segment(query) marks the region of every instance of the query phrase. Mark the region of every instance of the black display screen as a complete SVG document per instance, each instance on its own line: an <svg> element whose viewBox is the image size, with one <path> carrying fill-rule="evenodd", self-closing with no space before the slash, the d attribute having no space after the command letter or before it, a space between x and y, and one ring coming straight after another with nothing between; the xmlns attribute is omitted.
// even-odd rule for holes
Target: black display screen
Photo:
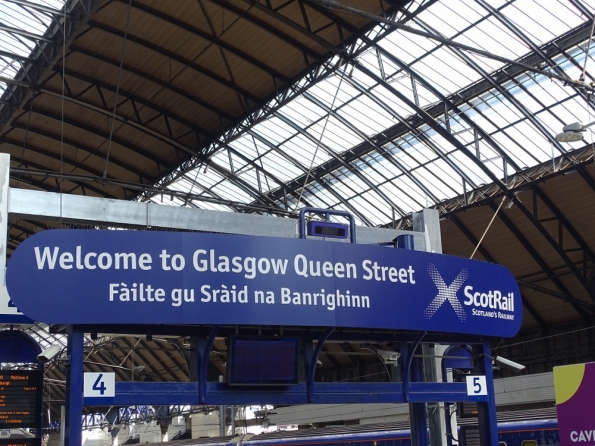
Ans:
<svg viewBox="0 0 595 446"><path fill-rule="evenodd" d="M227 370L227 384L232 385L298 385L299 345L299 338L256 338L232 337L229 342Z"/></svg>
<svg viewBox="0 0 595 446"><path fill-rule="evenodd" d="M35 428L37 423L38 400L42 383L42 376L40 371L29 371L15 370L13 371L0 371L0 429L29 428Z"/></svg>
<svg viewBox="0 0 595 446"><path fill-rule="evenodd" d="M315 234L320 235L335 236L340 237L344 237L346 232L345 228L341 228L324 226L315 226Z"/></svg>

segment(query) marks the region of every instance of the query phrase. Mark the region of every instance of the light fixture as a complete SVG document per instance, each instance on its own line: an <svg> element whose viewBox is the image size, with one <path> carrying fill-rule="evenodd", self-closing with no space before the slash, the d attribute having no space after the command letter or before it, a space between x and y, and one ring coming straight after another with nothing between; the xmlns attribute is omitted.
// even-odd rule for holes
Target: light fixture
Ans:
<svg viewBox="0 0 595 446"><path fill-rule="evenodd" d="M579 141L583 139L583 133L588 125L586 126L580 122L576 122L571 124L565 125L563 128L563 132L556 135L555 139L559 142L575 142Z"/></svg>

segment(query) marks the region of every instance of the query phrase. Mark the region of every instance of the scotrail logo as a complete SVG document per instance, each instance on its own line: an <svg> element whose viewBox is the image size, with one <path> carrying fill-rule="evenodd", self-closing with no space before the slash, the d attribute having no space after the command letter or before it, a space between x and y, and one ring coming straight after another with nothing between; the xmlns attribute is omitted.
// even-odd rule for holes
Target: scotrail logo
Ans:
<svg viewBox="0 0 595 446"><path fill-rule="evenodd" d="M471 316L510 320L514 320L514 292L506 292L496 289L486 289L476 291L472 285L465 286L463 290L464 298L463 302L460 301L457 294L468 277L468 273L466 269L462 270L450 285L447 285L441 275L433 264L429 264L428 269L429 274L438 290L438 293L425 310L424 313L426 319L432 318L447 300L461 322L466 321L467 315L463 306L471 306Z"/></svg>
<svg viewBox="0 0 595 446"><path fill-rule="evenodd" d="M466 269L462 270L451 284L447 286L434 264L429 264L428 271L438 290L438 293L425 310L424 314L426 319L432 318L444 302L448 301L452 307L461 322L465 321L467 316L457 296L457 293L467 278L468 274Z"/></svg>

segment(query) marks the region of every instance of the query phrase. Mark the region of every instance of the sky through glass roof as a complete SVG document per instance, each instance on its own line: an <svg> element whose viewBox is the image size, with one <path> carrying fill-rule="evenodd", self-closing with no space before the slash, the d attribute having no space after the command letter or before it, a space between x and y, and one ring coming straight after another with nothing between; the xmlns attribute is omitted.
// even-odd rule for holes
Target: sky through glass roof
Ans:
<svg viewBox="0 0 595 446"><path fill-rule="evenodd" d="M454 0L446 2L414 2L394 19L417 30L435 34L536 68L533 72L518 70L505 79L501 72L496 82L495 73L508 66L505 62L458 49L434 40L381 24L358 43L356 52L345 58L338 70L256 126L223 146L211 156L213 163L224 169L205 169L204 165L188 173L172 187L213 197L218 196L248 204L256 201L255 197L228 179L230 175L248 183L261 194L274 198L280 208L293 211L305 205L345 210L355 214L359 224L384 225L396 218L460 195L464 192L509 176L572 150L575 145L557 143L554 138L564 124L576 121L591 122L593 112L585 100L584 91L550 78L549 72L577 80L581 75L587 43L586 38L578 44L543 59L535 51L555 44L556 40L591 22L585 13L593 14L595 3L582 1L583 12L573 2L517 0L513 1ZM590 82L594 51L590 48L586 76ZM229 209L223 205L196 202L201 208ZM448 136L422 118L427 112ZM204 187L200 190L191 184L197 180ZM592 140L590 129L585 135L585 140ZM182 201L174 199L172 204L183 205ZM437 106L447 111L436 114Z"/></svg>

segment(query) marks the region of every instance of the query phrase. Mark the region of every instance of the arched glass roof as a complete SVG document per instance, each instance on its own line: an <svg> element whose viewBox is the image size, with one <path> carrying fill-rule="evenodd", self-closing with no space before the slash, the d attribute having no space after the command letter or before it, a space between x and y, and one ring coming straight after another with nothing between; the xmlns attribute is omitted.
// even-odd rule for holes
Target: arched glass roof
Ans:
<svg viewBox="0 0 595 446"><path fill-rule="evenodd" d="M592 82L593 50L587 48L595 1L512 1L417 1L391 19L413 30L381 23L348 51L327 62L328 75L279 110L212 150L208 169L204 163L186 172L168 187L172 189L246 204L255 203L254 190L268 197L281 209L292 211L305 205L346 210L355 214L362 225L382 225L425 207L429 207L487 184L507 180L515 174L573 150L574 145L556 142L555 136L567 122L592 122L592 104L586 101L591 91L563 81L581 79L587 51L586 82ZM230 209L222 204L195 201L196 206L214 209ZM451 44L427 38L427 34L437 35ZM174 198L172 204L187 205L189 201ZM457 43L481 50L472 53ZM167 197L157 196L153 200L167 203ZM590 128L583 137L592 141Z"/></svg>
<svg viewBox="0 0 595 446"><path fill-rule="evenodd" d="M379 19L377 27L344 51L327 61L317 81L303 80L292 88L304 91L282 107L271 102L259 119L246 122L210 146L207 161L198 159L161 185L170 190L191 194L190 200L166 194L141 196L159 202L233 211L243 204L293 212L304 205L351 211L362 225L383 225L425 207L432 206L492 182L506 187L509 178L524 170L571 151L574 146L554 140L564 123L592 121L591 88L579 88L578 79L591 83L593 49L588 48L595 1L474 0L432 1L413 1L391 17ZM60 21L62 0L4 0L0 5L2 20L0 27L0 89L4 89L44 36L45 29L54 21ZM359 14L355 9L345 10L339 2L322 2L340 20L341 14ZM584 137L590 141L593 133L589 128Z"/></svg>

